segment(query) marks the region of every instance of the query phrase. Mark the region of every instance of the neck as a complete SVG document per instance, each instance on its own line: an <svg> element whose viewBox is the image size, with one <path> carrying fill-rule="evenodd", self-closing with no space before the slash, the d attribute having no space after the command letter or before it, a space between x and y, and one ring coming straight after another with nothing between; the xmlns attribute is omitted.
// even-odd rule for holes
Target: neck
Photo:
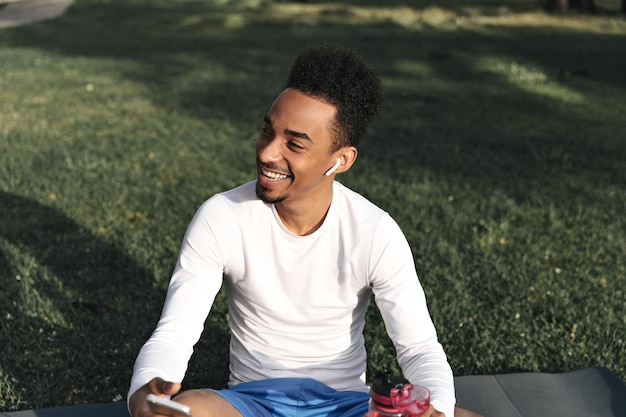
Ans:
<svg viewBox="0 0 626 417"><path fill-rule="evenodd" d="M317 199L313 202L308 199L304 201L289 202L285 201L276 204L276 209L282 222L290 231L299 236L305 236L313 233L321 227L326 217L332 201L332 188L329 194L326 198Z"/></svg>

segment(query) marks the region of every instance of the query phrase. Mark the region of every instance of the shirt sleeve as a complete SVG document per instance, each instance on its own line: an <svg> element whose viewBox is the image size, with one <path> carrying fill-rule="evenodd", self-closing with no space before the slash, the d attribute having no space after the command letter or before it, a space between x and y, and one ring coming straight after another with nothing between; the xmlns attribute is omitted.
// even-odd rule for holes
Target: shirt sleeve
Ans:
<svg viewBox="0 0 626 417"><path fill-rule="evenodd" d="M381 220L373 244L369 275L376 303L381 313L387 332L393 343L397 353L398 362L405 378L415 384L427 387L431 393L431 402L435 408L449 417L453 417L455 401L454 382L452 371L442 346L438 340L435 328L429 313L424 292L417 275L412 254L406 238L394 220L386 214Z"/></svg>
<svg viewBox="0 0 626 417"><path fill-rule="evenodd" d="M136 360L127 399L136 391L155 377L160 377L169 382L181 382L186 371L194 346L200 338L207 317L222 283L224 266L227 258L228 234L222 231L228 230L230 217L223 201L218 197L214 197L203 204L196 213L189 226L182 243L177 263L170 281L160 319L152 335L140 350Z"/></svg>

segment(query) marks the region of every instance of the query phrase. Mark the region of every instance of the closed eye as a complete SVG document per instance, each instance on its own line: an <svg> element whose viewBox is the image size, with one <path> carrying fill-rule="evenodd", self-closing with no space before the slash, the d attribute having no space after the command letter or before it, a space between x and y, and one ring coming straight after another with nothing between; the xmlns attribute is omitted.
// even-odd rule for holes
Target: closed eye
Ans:
<svg viewBox="0 0 626 417"><path fill-rule="evenodd" d="M301 145L297 142L293 140L289 140L288 142L288 146L292 148L294 148L298 150L302 150L306 149L305 147Z"/></svg>

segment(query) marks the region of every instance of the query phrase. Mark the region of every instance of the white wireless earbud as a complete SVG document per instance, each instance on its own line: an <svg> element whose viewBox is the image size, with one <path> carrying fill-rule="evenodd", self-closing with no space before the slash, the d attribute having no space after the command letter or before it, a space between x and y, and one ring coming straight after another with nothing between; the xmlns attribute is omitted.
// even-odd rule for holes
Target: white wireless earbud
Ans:
<svg viewBox="0 0 626 417"><path fill-rule="evenodd" d="M338 157L337 161L334 166L329 169L324 175L326 176L330 176L341 164L341 159L339 158Z"/></svg>

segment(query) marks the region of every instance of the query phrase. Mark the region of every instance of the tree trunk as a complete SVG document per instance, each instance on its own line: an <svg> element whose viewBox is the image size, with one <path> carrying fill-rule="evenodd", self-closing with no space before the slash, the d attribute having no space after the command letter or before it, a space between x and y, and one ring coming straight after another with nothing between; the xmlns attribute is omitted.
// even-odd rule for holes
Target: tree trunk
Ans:
<svg viewBox="0 0 626 417"><path fill-rule="evenodd" d="M596 10L594 0L546 0L545 6L548 11L565 12L571 9L583 12L595 12ZM622 0L622 8L626 7L626 0Z"/></svg>
<svg viewBox="0 0 626 417"><path fill-rule="evenodd" d="M553 12L555 11L558 12L563 12L568 10L569 6L569 0L546 0L545 4L546 10Z"/></svg>
<svg viewBox="0 0 626 417"><path fill-rule="evenodd" d="M570 8L581 12L590 12L595 13L596 11L595 5L593 0L570 0L569 2Z"/></svg>

